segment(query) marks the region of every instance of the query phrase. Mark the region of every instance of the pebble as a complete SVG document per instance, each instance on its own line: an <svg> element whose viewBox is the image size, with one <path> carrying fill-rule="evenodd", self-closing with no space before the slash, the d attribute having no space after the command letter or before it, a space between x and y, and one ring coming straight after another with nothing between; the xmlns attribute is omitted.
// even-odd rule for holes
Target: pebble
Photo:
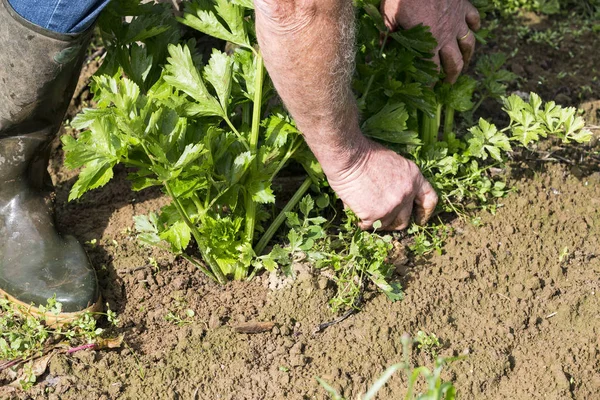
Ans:
<svg viewBox="0 0 600 400"><path fill-rule="evenodd" d="M540 288L541 286L541 280L537 277L531 277L533 278L529 278L525 283L525 287L532 290L536 290Z"/></svg>
<svg viewBox="0 0 600 400"><path fill-rule="evenodd" d="M300 342L298 342L292 346L289 352L293 355L303 354L304 350L304 343Z"/></svg>
<svg viewBox="0 0 600 400"><path fill-rule="evenodd" d="M326 290L329 284L329 280L327 277L323 276L321 276L318 280L317 285L320 290Z"/></svg>
<svg viewBox="0 0 600 400"><path fill-rule="evenodd" d="M570 384L569 380L560 365L554 365L552 369L554 374L555 380L558 387L564 389L568 389L570 388Z"/></svg>
<svg viewBox="0 0 600 400"><path fill-rule="evenodd" d="M292 355L290 358L290 365L293 367L297 367L306 365L308 360L307 357L306 357L302 355Z"/></svg>
<svg viewBox="0 0 600 400"><path fill-rule="evenodd" d="M208 325L210 329L216 329L222 326L222 323L220 318L217 313L212 313L209 319Z"/></svg>

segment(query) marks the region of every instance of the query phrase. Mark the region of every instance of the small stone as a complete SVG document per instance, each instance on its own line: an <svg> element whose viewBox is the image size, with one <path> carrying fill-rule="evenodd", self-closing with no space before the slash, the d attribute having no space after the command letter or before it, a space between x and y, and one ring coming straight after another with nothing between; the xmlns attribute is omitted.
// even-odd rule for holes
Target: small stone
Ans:
<svg viewBox="0 0 600 400"><path fill-rule="evenodd" d="M303 354L304 350L304 343L300 342L297 342L297 343L293 345L289 352L293 355Z"/></svg>
<svg viewBox="0 0 600 400"><path fill-rule="evenodd" d="M141 281L145 280L147 275L145 270L142 269L142 270L137 271L135 275L135 278L137 281Z"/></svg>
<svg viewBox="0 0 600 400"><path fill-rule="evenodd" d="M536 290L540 288L541 286L541 280L537 277L532 277L525 282L525 287L531 290Z"/></svg>
<svg viewBox="0 0 600 400"><path fill-rule="evenodd" d="M216 329L222 326L222 323L220 318L217 313L212 313L209 319L208 325L210 329Z"/></svg>
<svg viewBox="0 0 600 400"><path fill-rule="evenodd" d="M525 288L523 284L519 283L515 284L511 287L511 294L518 297L522 296Z"/></svg>
<svg viewBox="0 0 600 400"><path fill-rule="evenodd" d="M329 280L327 277L323 276L322 276L318 279L317 284L318 288L321 290L326 290L329 284Z"/></svg>
<svg viewBox="0 0 600 400"><path fill-rule="evenodd" d="M306 365L308 358L302 355L292 355L290 358L290 365L293 367L297 367Z"/></svg>
<svg viewBox="0 0 600 400"><path fill-rule="evenodd" d="M281 335L284 336L289 336L291 333L291 329L286 325L285 325L281 327Z"/></svg>
<svg viewBox="0 0 600 400"><path fill-rule="evenodd" d="M116 398L120 393L122 389L122 384L121 382L117 382L110 385L109 386L108 390L109 394L112 398Z"/></svg>
<svg viewBox="0 0 600 400"><path fill-rule="evenodd" d="M554 365L552 369L554 374L555 380L558 387L562 389L568 389L570 388L570 384L569 380L560 365Z"/></svg>

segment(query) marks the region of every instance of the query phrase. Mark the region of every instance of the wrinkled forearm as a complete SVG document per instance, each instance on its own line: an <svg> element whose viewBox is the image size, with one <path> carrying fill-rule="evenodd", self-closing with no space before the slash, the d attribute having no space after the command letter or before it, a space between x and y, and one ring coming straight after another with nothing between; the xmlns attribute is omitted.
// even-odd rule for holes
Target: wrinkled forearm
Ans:
<svg viewBox="0 0 600 400"><path fill-rule="evenodd" d="M323 166L326 174L339 172L354 165L368 142L359 130L357 107L351 90L351 82L354 65L354 11L351 0L255 0L257 35L266 66L277 90L289 111L295 119L307 142Z"/></svg>

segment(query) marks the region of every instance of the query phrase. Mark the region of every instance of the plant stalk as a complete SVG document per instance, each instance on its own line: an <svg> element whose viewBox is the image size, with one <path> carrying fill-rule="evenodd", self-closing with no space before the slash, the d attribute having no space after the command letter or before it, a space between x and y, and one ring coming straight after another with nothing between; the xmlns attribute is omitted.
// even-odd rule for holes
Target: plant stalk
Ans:
<svg viewBox="0 0 600 400"><path fill-rule="evenodd" d="M196 241L202 255L212 271L216 280L222 284L226 284L226 279L220 267L210 256L208 251L201 243L201 235L196 226L192 223L183 207L175 195L167 181L162 181L168 194L171 198L178 212L183 220L189 228L193 236ZM142 141L141 145L150 161L153 166L155 164L148 149Z"/></svg>
<svg viewBox="0 0 600 400"><path fill-rule="evenodd" d="M366 104L366 100L372 85L374 81L375 75L372 75L369 79L368 83L363 95L358 101L357 103L360 110L362 110ZM387 40L389 36L389 31L386 31L383 39L382 42L378 56L380 58L382 57L385 46L387 42Z"/></svg>
<svg viewBox="0 0 600 400"><path fill-rule="evenodd" d="M252 156L257 156L262 108L262 99L264 75L264 66L263 59L259 51L256 55L257 72L256 70L255 88L254 105L252 119L252 125L249 145ZM251 195L247 194L245 201L246 218L245 219L245 240L252 245L254 239L254 235L256 220L256 205ZM251 168L251 173L256 171L258 161L256 157Z"/></svg>
<svg viewBox="0 0 600 400"><path fill-rule="evenodd" d="M168 182L164 182L165 188L170 197L171 197L176 208L181 217L189 228L194 238L203 257L209 266L217 282L223 284L227 281L220 267L212 258L207 250L202 244L201 237L202 237L196 226L192 223L183 207L179 201L179 199L175 197L173 192Z"/></svg>
<svg viewBox="0 0 600 400"><path fill-rule="evenodd" d="M254 249L256 255L260 256L274 235L286 219L286 213L290 212L300 201L311 186L312 182L311 178L308 176L293 196L287 203L265 232L257 244Z"/></svg>
<svg viewBox="0 0 600 400"><path fill-rule="evenodd" d="M443 140L447 142L448 140L449 135L453 132L454 126L455 109L454 108L450 106L446 106L445 111L444 121Z"/></svg>

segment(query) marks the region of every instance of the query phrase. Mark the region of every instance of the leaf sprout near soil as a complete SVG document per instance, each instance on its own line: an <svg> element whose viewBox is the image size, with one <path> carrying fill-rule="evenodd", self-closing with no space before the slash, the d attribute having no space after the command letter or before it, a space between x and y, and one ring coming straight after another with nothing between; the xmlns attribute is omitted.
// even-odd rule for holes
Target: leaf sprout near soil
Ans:
<svg viewBox="0 0 600 400"><path fill-rule="evenodd" d="M322 208L317 204L328 190L320 167L291 118L277 100L256 42L251 0L215 0L186 2L182 18L175 18L166 4L141 4L115 0L101 18L100 27L107 54L92 84L97 109L86 109L71 122L73 127L82 131L77 138L66 135L62 138L68 168L83 168L70 194L71 201L109 182L118 163L133 169L129 177L136 192L156 185L171 201L156 213L134 217L139 241L180 255L217 282L251 278L260 270L293 272L292 264L303 259L332 274L338 290L331 303L333 310L359 307L358 299L367 281L372 281L392 300L402 299L400 285L392 281L392 269L386 260L393 246L391 237L377 232L361 232L352 224L357 218L347 213L339 224L324 219L325 210L339 210L333 194ZM356 0L358 43L353 87L363 120L361 127L366 135L415 162L440 196L437 212L462 216L477 208L495 209L495 200L510 193L501 171L512 153L533 147L541 138L580 143L589 142L591 135L575 108L565 108L531 93L527 99L506 93L507 84L517 77L502 68L506 58L502 53L483 57L477 63L475 77L462 76L454 85L446 84L431 59L437 43L427 27L388 32L376 1ZM275 209L276 188L273 181L292 160L304 168L306 179L278 213ZM440 249L449 230L439 221L426 227L410 227L415 239L411 248L417 255ZM182 38L181 25L230 44L227 52L215 49L204 59L195 41ZM505 128L475 117L478 109L485 100L498 100L510 121ZM490 32L483 31L477 38L483 42ZM134 16L129 23L122 16L127 13ZM307 196L311 188L320 194Z"/></svg>
<svg viewBox="0 0 600 400"><path fill-rule="evenodd" d="M401 338L403 349L403 361L393 365L387 369L377 381L368 389L367 393L360 397L361 400L371 400L375 399L380 391L397 371L404 371L407 378L407 388L404 396L397 396L398 399L402 398L406 400L454 400L457 396L456 389L452 382L444 382L441 377L442 370L446 364L463 359L462 357L446 358L437 357L432 370L424 366L413 367L410 360L412 349L415 343L419 343L418 339L412 340L409 335L405 334ZM334 388L322 379L317 377L316 379L329 395L332 400L344 400L345 398ZM416 393L416 386L421 378L424 380L426 391L420 393Z"/></svg>
<svg viewBox="0 0 600 400"><path fill-rule="evenodd" d="M50 323L51 316L62 313L62 305L54 298L49 298L45 306L39 306L40 315L31 314L26 307L14 305L5 299L0 299L0 371L9 368L15 368L20 365L24 365L21 381L21 387L25 390L31 387L36 381L36 375L31 371L34 360L57 348L66 347L71 352L80 348L112 347L112 341L120 342L120 339L105 339L106 330L97 326L97 317L105 316L110 326L118 326L119 320L115 312L110 309L108 305L106 313L97 313L85 312L78 319L62 326Z"/></svg>

